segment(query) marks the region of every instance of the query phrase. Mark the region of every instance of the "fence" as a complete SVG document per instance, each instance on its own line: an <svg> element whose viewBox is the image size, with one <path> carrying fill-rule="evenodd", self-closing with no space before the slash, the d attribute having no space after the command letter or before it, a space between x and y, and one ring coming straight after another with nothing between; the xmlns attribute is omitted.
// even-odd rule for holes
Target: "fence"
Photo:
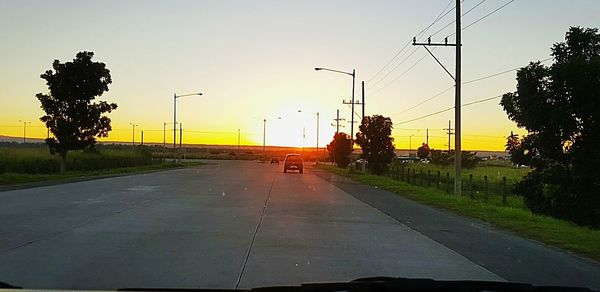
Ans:
<svg viewBox="0 0 600 292"><path fill-rule="evenodd" d="M397 164L392 164L389 168L386 176L398 181L404 182L419 186L435 188L449 193L453 192L454 179L449 172L445 172L438 170L433 171L420 169L418 170L406 163L401 163ZM493 197L500 197L502 205L508 205L508 198L513 197L512 192L515 183L509 183L505 175L499 180L493 181L489 179L487 175L476 177L472 174L462 177L462 193L473 199L481 200L487 202Z"/></svg>

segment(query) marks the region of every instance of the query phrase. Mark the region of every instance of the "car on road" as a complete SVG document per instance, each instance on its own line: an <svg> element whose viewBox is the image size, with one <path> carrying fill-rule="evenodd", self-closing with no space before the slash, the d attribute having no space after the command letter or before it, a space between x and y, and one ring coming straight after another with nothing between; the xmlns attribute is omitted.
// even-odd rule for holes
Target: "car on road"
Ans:
<svg viewBox="0 0 600 292"><path fill-rule="evenodd" d="M279 164L279 158L277 157L272 157L270 161L271 164Z"/></svg>
<svg viewBox="0 0 600 292"><path fill-rule="evenodd" d="M284 173L287 173L288 170L296 170L300 173L303 173L303 162L302 158L300 154L287 154L284 161Z"/></svg>

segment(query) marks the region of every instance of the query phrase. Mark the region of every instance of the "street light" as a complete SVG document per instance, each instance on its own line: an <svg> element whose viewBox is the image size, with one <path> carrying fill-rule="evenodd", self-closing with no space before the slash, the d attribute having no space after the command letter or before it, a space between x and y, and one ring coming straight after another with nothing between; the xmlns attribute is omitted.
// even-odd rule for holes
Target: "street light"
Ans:
<svg viewBox="0 0 600 292"><path fill-rule="evenodd" d="M316 112L316 154L315 163L318 164L319 152L319 112ZM298 112L302 112L302 110L298 110ZM303 142L304 144L304 141Z"/></svg>
<svg viewBox="0 0 600 292"><path fill-rule="evenodd" d="M265 118L263 118L263 153L265 153L266 145L266 123L267 119ZM277 119L282 119L281 117L277 117Z"/></svg>
<svg viewBox="0 0 600 292"><path fill-rule="evenodd" d="M139 125L132 123L128 123L131 125L132 125L133 130L132 131L132 145L135 145L135 127L138 126L139 126Z"/></svg>
<svg viewBox="0 0 600 292"><path fill-rule="evenodd" d="M174 111L173 130L174 135L173 142L173 148L176 149L176 139L177 133L176 135L177 128L176 130L177 125L176 116L176 104L177 98L188 96L197 95L204 95L201 93L192 93L188 94L178 95L174 93Z"/></svg>
<svg viewBox="0 0 600 292"><path fill-rule="evenodd" d="M344 74L352 76L352 92L351 109L352 113L351 114L351 141L352 149L354 146L353 134L354 122L354 115L355 95L355 69L352 70L352 73L343 71L336 70L325 68L318 67L314 69L317 71L322 71L320 70L326 71L330 71L332 72Z"/></svg>
<svg viewBox="0 0 600 292"><path fill-rule="evenodd" d="M411 134L409 137L409 157L412 151L412 138L414 135L415 134Z"/></svg>
<svg viewBox="0 0 600 292"><path fill-rule="evenodd" d="M27 124L31 124L31 122L22 120L20 120L18 121L23 123L23 143L26 143L26 126Z"/></svg>
<svg viewBox="0 0 600 292"><path fill-rule="evenodd" d="M172 123L168 123L164 122L163 125L163 148L166 148L166 126L169 125L174 124Z"/></svg>

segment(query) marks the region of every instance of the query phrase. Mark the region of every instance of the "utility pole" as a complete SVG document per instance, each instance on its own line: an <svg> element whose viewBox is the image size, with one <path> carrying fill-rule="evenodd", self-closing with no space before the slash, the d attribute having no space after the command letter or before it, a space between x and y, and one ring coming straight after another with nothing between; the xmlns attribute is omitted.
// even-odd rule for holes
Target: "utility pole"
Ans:
<svg viewBox="0 0 600 292"><path fill-rule="evenodd" d="M413 45L422 45L427 51L455 82L455 128L455 169L454 192L455 195L461 195L461 156L462 152L461 143L461 50L462 44L461 37L461 0L456 0L455 9L455 31L456 39L455 44L449 44L447 38L445 38L444 43L431 43L431 37L428 38L426 43L417 43L415 36L413 39ZM455 46L455 64L456 64L454 77L427 47L429 46Z"/></svg>
<svg viewBox="0 0 600 292"><path fill-rule="evenodd" d="M21 120L19 120L19 122L23 122L23 143L26 143L26 132L27 124L31 124L32 123L27 121Z"/></svg>
<svg viewBox="0 0 600 292"><path fill-rule="evenodd" d="M451 122L449 119L448 124L448 128L444 128L443 130L447 131L448 139L448 152L450 152L451 148L451 135L454 135L455 133L451 131L455 129L452 129L451 126Z"/></svg>
<svg viewBox="0 0 600 292"><path fill-rule="evenodd" d="M181 150L182 146L182 123L179 123L180 129L179 127L180 132L179 141L179 147Z"/></svg>
<svg viewBox="0 0 600 292"><path fill-rule="evenodd" d="M428 143L429 136L428 127L426 130L426 143L429 147L429 141Z"/></svg>
<svg viewBox="0 0 600 292"><path fill-rule="evenodd" d="M263 119L263 154L265 153L266 139L266 119L267 118Z"/></svg>
<svg viewBox="0 0 600 292"><path fill-rule="evenodd" d="M132 123L129 124L132 125L132 146L135 146L135 127L139 125Z"/></svg>
<svg viewBox="0 0 600 292"><path fill-rule="evenodd" d="M339 109L337 109L337 115L335 120L336 122L336 134L339 133L339 120L340 122L339 113Z"/></svg>
<svg viewBox="0 0 600 292"><path fill-rule="evenodd" d="M303 136L302 143L302 153L304 153L305 143L305 127L303 127L303 133L302 138Z"/></svg>
<svg viewBox="0 0 600 292"><path fill-rule="evenodd" d="M362 117L363 121L365 117L365 84L364 86L365 82L363 81L361 82L362 88Z"/></svg>
<svg viewBox="0 0 600 292"><path fill-rule="evenodd" d="M237 146L238 152L240 149L240 130L238 127L238 146L237 144L238 148Z"/></svg>
<svg viewBox="0 0 600 292"><path fill-rule="evenodd" d="M177 96L175 92L173 96L174 97L173 102L174 107L173 116L173 136L174 134L173 141L173 148L175 151L176 147L176 139L177 135L176 131L177 125L176 112L176 108Z"/></svg>
<svg viewBox="0 0 600 292"><path fill-rule="evenodd" d="M166 124L168 123L164 122L163 125L163 148L166 148Z"/></svg>
<svg viewBox="0 0 600 292"><path fill-rule="evenodd" d="M462 180L461 167L461 157L462 153L461 140L461 48L462 44L461 37L461 0L456 0L456 51L455 94L455 149L456 147L455 156L455 176L454 191L455 195L460 196L462 188L461 185Z"/></svg>
<svg viewBox="0 0 600 292"><path fill-rule="evenodd" d="M319 160L319 112L316 113L317 117L316 134L316 148L317 146L316 153L315 164L319 165L318 164Z"/></svg>
<svg viewBox="0 0 600 292"><path fill-rule="evenodd" d="M353 152L354 146L353 134L354 126L354 115L355 109L354 111L355 95L355 69L353 69L352 74L352 104L351 108L352 112L351 119L351 147L352 151L350 152Z"/></svg>
<svg viewBox="0 0 600 292"><path fill-rule="evenodd" d="M144 144L144 132L142 129L141 134L141 146L145 145Z"/></svg>

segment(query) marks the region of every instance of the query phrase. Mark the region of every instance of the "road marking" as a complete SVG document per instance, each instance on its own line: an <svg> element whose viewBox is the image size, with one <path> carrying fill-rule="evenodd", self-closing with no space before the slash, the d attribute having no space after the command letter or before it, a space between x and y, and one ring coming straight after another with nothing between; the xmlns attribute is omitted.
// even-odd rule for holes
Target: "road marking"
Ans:
<svg viewBox="0 0 600 292"><path fill-rule="evenodd" d="M254 243L261 224L263 220L264 214L266 210L273 188L275 180L278 175L278 173L276 173L271 183L267 197L265 200L261 214L258 222L252 237L252 239L247 252L241 271L234 289L238 289L240 283L242 278L249 258L251 253L252 249Z"/></svg>

